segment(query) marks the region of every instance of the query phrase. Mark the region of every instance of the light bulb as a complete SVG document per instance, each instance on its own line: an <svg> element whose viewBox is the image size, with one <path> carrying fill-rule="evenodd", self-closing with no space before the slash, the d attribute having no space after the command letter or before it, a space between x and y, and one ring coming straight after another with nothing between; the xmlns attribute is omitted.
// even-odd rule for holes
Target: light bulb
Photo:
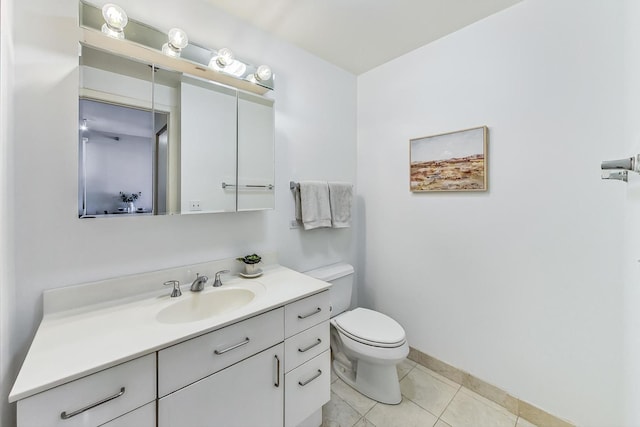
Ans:
<svg viewBox="0 0 640 427"><path fill-rule="evenodd" d="M234 55L232 51L230 49L226 48L221 48L219 51L218 49L216 61L219 66L223 68L231 64L234 60Z"/></svg>
<svg viewBox="0 0 640 427"><path fill-rule="evenodd" d="M83 121L81 125L80 126L80 130L85 131L89 130L88 129L87 123L87 119L83 119Z"/></svg>
<svg viewBox="0 0 640 427"><path fill-rule="evenodd" d="M178 28L172 28L168 33L168 39L169 41L162 46L162 50L163 54L173 57L179 57L182 49L188 45L188 38L186 32Z"/></svg>
<svg viewBox="0 0 640 427"><path fill-rule="evenodd" d="M102 32L111 37L120 39L124 39L124 35L123 30L128 22L128 18L124 10L120 7L114 4L108 3L103 6L102 13L105 23L102 27Z"/></svg>
<svg viewBox="0 0 640 427"><path fill-rule="evenodd" d="M188 44L188 37L185 31L178 28L171 28L168 33L169 44L173 47L177 49L181 49L185 48Z"/></svg>
<svg viewBox="0 0 640 427"><path fill-rule="evenodd" d="M256 79L261 82L269 80L272 76L272 72L271 68L267 65L260 65L257 69L255 76Z"/></svg>

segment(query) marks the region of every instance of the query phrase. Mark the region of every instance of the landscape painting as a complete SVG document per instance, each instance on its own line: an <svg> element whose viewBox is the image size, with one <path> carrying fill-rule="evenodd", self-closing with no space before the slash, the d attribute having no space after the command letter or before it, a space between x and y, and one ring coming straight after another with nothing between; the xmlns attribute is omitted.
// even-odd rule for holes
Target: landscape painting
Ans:
<svg viewBox="0 0 640 427"><path fill-rule="evenodd" d="M487 164L486 160L488 128L484 126L470 129L414 139L410 140L410 190L414 192L449 191L487 191Z"/></svg>

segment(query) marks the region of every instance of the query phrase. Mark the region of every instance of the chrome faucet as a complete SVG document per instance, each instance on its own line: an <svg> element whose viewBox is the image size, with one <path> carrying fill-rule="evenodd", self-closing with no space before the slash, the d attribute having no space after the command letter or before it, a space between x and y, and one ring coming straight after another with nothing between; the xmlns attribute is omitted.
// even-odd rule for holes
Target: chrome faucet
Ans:
<svg viewBox="0 0 640 427"><path fill-rule="evenodd" d="M173 289L171 294L171 298L173 298L178 297L182 295L180 288L180 282L176 280L171 280L163 283L166 286L173 286Z"/></svg>
<svg viewBox="0 0 640 427"><path fill-rule="evenodd" d="M192 282L190 290L193 292L198 292L203 290L205 285L208 280L208 276L200 276L198 272L197 275L196 279Z"/></svg>
<svg viewBox="0 0 640 427"><path fill-rule="evenodd" d="M231 271L229 270L222 270L217 272L216 273L214 282L212 286L214 287L218 287L222 286L222 283L220 277L221 274L228 273Z"/></svg>

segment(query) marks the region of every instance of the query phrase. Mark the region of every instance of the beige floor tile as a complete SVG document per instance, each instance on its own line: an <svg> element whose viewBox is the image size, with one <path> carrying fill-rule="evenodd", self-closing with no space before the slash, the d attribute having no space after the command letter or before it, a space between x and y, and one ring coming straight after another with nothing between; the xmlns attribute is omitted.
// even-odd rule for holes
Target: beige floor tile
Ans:
<svg viewBox="0 0 640 427"><path fill-rule="evenodd" d="M365 415L377 402L367 397L355 390L340 379L339 379L331 385L331 390L341 398L361 415Z"/></svg>
<svg viewBox="0 0 640 427"><path fill-rule="evenodd" d="M322 407L322 427L352 427L361 417L361 415L336 394L332 392L331 395L331 400Z"/></svg>
<svg viewBox="0 0 640 427"><path fill-rule="evenodd" d="M412 361L408 359L405 359L404 361L397 365L398 376L399 380L401 380L416 366L416 362Z"/></svg>
<svg viewBox="0 0 640 427"><path fill-rule="evenodd" d="M376 427L376 426L364 417L363 417L353 426L356 427Z"/></svg>
<svg viewBox="0 0 640 427"><path fill-rule="evenodd" d="M433 427L437 421L437 417L414 403L407 399L403 399L401 403L397 405L387 405L378 403L373 408L365 417L376 426L385 427Z"/></svg>
<svg viewBox="0 0 640 427"><path fill-rule="evenodd" d="M516 423L516 416L510 413L496 404L462 387L440 417L452 427L514 427Z"/></svg>
<svg viewBox="0 0 640 427"><path fill-rule="evenodd" d="M419 369L413 369L400 383L402 395L435 415L440 416L459 389L457 385L455 387L447 382L444 382L437 377Z"/></svg>
<svg viewBox="0 0 640 427"><path fill-rule="evenodd" d="M440 419L435 425L434 427L451 427L451 426L442 420Z"/></svg>
<svg viewBox="0 0 640 427"><path fill-rule="evenodd" d="M516 424L516 427L537 427L536 425L524 419L519 417Z"/></svg>

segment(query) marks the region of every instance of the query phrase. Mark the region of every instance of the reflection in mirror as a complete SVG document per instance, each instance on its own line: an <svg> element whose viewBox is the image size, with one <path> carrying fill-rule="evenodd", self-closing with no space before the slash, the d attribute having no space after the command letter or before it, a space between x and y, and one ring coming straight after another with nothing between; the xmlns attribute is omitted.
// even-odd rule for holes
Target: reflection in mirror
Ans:
<svg viewBox="0 0 640 427"><path fill-rule="evenodd" d="M137 213L149 213L153 211L153 201L158 189L155 184L159 179L154 180L154 175L163 173L166 180L166 166L163 170L153 163L153 153L158 151L153 130L153 125L166 127L166 114L155 113L156 121L151 111L139 109L87 99L80 99L80 115L83 125L81 144L81 168L84 173L84 208L82 215ZM158 208L166 212L166 205Z"/></svg>
<svg viewBox="0 0 640 427"><path fill-rule="evenodd" d="M162 214L179 212L177 185L178 174L179 88L180 73L168 72L149 65L83 46L80 61L80 93L79 116L80 129L79 164L79 217L132 214Z"/></svg>

